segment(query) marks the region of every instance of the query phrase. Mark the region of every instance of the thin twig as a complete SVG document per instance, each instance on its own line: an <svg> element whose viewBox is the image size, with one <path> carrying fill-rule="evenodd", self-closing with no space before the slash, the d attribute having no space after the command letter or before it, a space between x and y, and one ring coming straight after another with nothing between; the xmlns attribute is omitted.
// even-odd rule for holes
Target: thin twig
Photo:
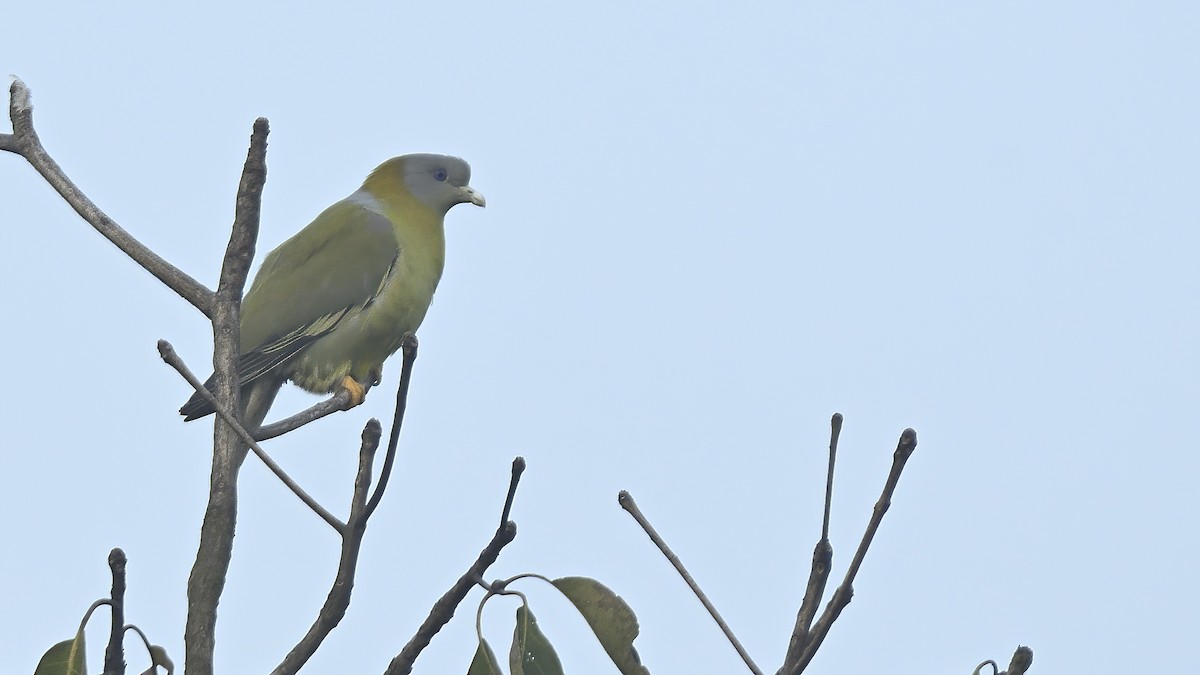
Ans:
<svg viewBox="0 0 1200 675"><path fill-rule="evenodd" d="M821 539L827 540L829 536L833 481L838 443L843 424L843 416L839 413L835 413L831 419L831 435L829 448L822 529Z"/></svg>
<svg viewBox="0 0 1200 675"><path fill-rule="evenodd" d="M240 441L246 444L271 472L304 503L339 533L344 531L346 525L313 498L270 457L242 426L233 414L218 404L213 396L181 359L170 343L165 340L158 340L158 350L163 360L174 369L215 408L217 415L237 433Z"/></svg>
<svg viewBox="0 0 1200 675"><path fill-rule="evenodd" d="M829 538L831 506L837 448L844 417L839 413L835 413L831 420L831 432L829 448L821 538L814 547L810 573L784 663L789 663L798 659L808 644L810 627L820 605L831 572L833 551Z"/></svg>
<svg viewBox="0 0 1200 675"><path fill-rule="evenodd" d="M231 424L219 422L214 426L214 447L208 502L201 527L200 542L187 587L188 611L185 628L185 667L188 675L212 675L217 608L229 568L236 525L238 471L246 453L246 446ZM233 228L224 258L212 314L214 337L214 392L218 403L229 410L239 410L240 387L237 366L239 354L239 309L243 289L253 255L266 172L265 160L268 123L264 117L254 123L247 157L239 184Z"/></svg>
<svg viewBox="0 0 1200 675"><path fill-rule="evenodd" d="M103 675L124 675L126 666L123 647L124 621L124 598L126 587L126 573L127 557L120 548L113 548L108 555L108 563L112 576L111 607L111 618L110 635L105 654Z"/></svg>
<svg viewBox="0 0 1200 675"><path fill-rule="evenodd" d="M417 357L419 343L413 333L406 333L402 338L401 347L403 357L401 374L398 387L393 422L389 436L389 441L378 483L366 506L363 517L364 521L371 517L381 500L388 483L398 448L398 440L406 410L407 398L413 366Z"/></svg>
<svg viewBox="0 0 1200 675"><path fill-rule="evenodd" d="M526 462L522 456L516 456L512 463L510 483L505 502L502 512L500 522L501 528L510 518L510 514L519 481L526 467Z"/></svg>
<svg viewBox="0 0 1200 675"><path fill-rule="evenodd" d="M794 662L785 664L781 671L787 675L797 675L803 671L816 653L834 622L853 597L853 583L873 539L890 504L901 474L908 459L912 454L917 444L916 432L910 428L902 433L893 456L893 463L881 495L874 507L871 518L842 582L834 592L822 615L811 631L809 643L800 657Z"/></svg>
<svg viewBox="0 0 1200 675"><path fill-rule="evenodd" d="M340 622L349 607L356 574L357 565L366 526L365 508L371 479L373 463L381 437L381 429L379 421L371 418L362 431L358 467L347 524L343 532L341 551L338 570L326 599L314 622L306 634L275 669L271 675L290 675L299 671L317 650L329 634Z"/></svg>
<svg viewBox="0 0 1200 675"><path fill-rule="evenodd" d="M432 639L453 616L456 609L473 587L479 585L488 588L488 594L504 592L502 588L493 589L482 581L484 572L494 563L502 549L516 537L516 524L509 520L504 520L475 562L435 604L417 632L387 667L384 675L409 675L416 659ZM525 468L525 461L520 456L513 460L509 487L503 512L507 517L521 476Z"/></svg>
<svg viewBox="0 0 1200 675"><path fill-rule="evenodd" d="M408 675L411 671L416 659L432 639L453 616L457 607L476 584L488 567L494 563L502 549L516 537L516 524L510 521L498 529L491 540L484 548L475 562L434 605L429 614L416 633L396 657L392 659L384 673L388 675Z"/></svg>
<svg viewBox="0 0 1200 675"><path fill-rule="evenodd" d="M71 181L43 147L33 124L33 110L30 91L20 79L15 79L10 87L10 101L9 110L14 133L0 135L0 150L12 152L25 158L31 165L85 221L137 263L211 319L215 300L214 292L165 260L137 240L102 211Z"/></svg>
<svg viewBox="0 0 1200 675"><path fill-rule="evenodd" d="M333 413L352 409L350 392L343 388L329 398L287 418L268 425L261 426L253 431L254 438L259 441L269 440L290 432ZM364 393L371 388L368 382L364 387Z"/></svg>
<svg viewBox="0 0 1200 675"><path fill-rule="evenodd" d="M640 510L629 492L622 490L618 498L619 503L638 523L663 554L670 562L710 614L750 670L757 675L763 675L761 671L716 609L688 572L677 555L673 553L664 540L655 530Z"/></svg>

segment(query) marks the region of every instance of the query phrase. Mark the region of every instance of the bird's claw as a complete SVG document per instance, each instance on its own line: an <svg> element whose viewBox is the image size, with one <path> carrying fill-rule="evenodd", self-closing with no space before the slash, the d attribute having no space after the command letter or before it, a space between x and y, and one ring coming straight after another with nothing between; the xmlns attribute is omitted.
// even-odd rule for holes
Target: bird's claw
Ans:
<svg viewBox="0 0 1200 675"><path fill-rule="evenodd" d="M366 389L352 377L347 374L342 383L342 387L349 395L349 407L355 407L363 403L365 399Z"/></svg>

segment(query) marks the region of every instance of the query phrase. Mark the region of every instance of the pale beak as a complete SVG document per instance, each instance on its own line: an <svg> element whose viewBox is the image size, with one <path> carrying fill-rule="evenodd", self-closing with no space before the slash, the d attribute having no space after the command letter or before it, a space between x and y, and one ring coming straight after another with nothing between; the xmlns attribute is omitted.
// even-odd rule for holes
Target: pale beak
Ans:
<svg viewBox="0 0 1200 675"><path fill-rule="evenodd" d="M469 186L464 186L460 188L462 195L462 201L471 203L481 207L486 207L486 201L483 195Z"/></svg>

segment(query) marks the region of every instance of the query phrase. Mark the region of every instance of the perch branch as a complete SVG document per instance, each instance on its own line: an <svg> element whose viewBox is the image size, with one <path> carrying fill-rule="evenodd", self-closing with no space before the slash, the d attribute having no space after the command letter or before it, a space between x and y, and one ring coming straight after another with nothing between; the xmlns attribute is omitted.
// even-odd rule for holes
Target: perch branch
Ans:
<svg viewBox="0 0 1200 675"><path fill-rule="evenodd" d="M662 553L667 558L713 618L750 670L756 675L763 675L761 671L716 609L688 572L677 555L668 547L664 539L659 535L639 509L629 492L622 490L619 494L619 503L638 523Z"/></svg>
<svg viewBox="0 0 1200 675"><path fill-rule="evenodd" d="M15 79L10 87L10 101L9 110L14 133L0 135L0 149L20 155L37 171L84 220L138 264L208 317L212 317L215 297L212 291L153 252L122 228L90 200L65 174L44 148L33 125L33 110L30 91L20 79Z"/></svg>
<svg viewBox="0 0 1200 675"><path fill-rule="evenodd" d="M412 371L418 352L418 341L412 333L406 333L402 338L401 346L403 358L401 375L398 387L393 422L389 436L389 441L378 485L368 501L364 514L364 521L370 518L377 507L388 484L398 447L398 441L406 410L408 392L410 384Z"/></svg>
<svg viewBox="0 0 1200 675"><path fill-rule="evenodd" d="M290 432L333 413L352 409L350 394L348 390L342 389L331 397L287 418L268 425L261 426L253 432L254 438L259 441L268 440ZM368 382L364 387L364 393L370 390L371 386Z"/></svg>

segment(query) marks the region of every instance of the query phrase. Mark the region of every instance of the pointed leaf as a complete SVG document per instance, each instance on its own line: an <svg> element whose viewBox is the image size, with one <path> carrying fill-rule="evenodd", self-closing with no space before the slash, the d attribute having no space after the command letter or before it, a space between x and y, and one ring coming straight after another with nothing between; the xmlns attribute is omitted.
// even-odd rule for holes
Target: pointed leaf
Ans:
<svg viewBox="0 0 1200 675"><path fill-rule="evenodd" d="M510 653L510 667L512 675L563 675L561 664L554 649L539 628L533 613L523 605L517 609L513 643Z"/></svg>
<svg viewBox="0 0 1200 675"><path fill-rule="evenodd" d="M37 666L34 675L86 675L84 634L82 628L73 639L63 641L54 645L44 653Z"/></svg>
<svg viewBox="0 0 1200 675"><path fill-rule="evenodd" d="M468 669L467 675L504 675L502 671L495 654L486 640L481 640L474 657Z"/></svg>
<svg viewBox="0 0 1200 675"><path fill-rule="evenodd" d="M611 590L596 580L584 577L563 577L551 582L573 603L589 625L614 663L623 675L649 675L649 671L642 664L633 643L640 632L636 616L627 603Z"/></svg>

